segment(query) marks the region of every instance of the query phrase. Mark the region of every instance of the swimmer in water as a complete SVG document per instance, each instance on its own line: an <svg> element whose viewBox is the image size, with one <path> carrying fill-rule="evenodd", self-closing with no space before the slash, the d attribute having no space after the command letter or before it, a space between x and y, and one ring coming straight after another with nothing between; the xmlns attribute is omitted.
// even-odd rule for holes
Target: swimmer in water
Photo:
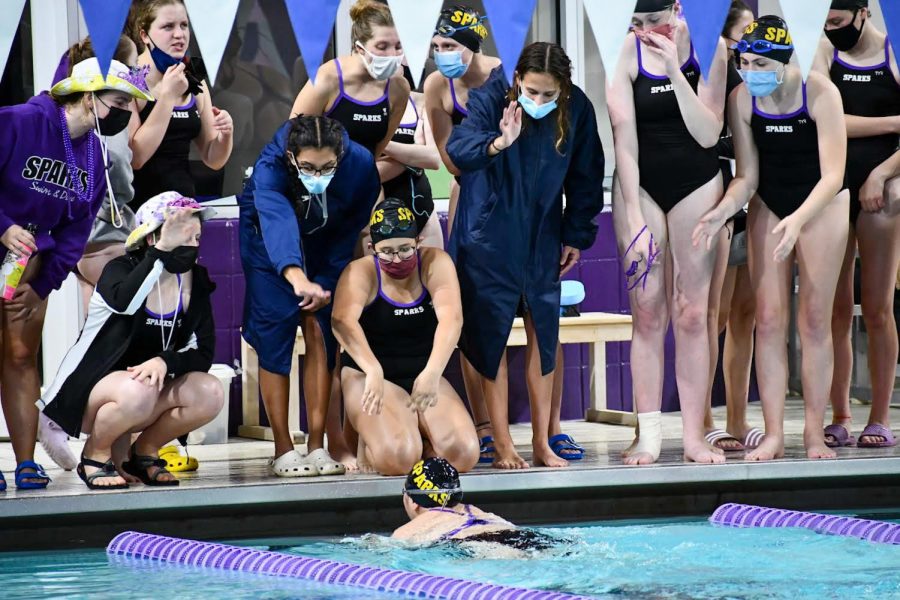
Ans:
<svg viewBox="0 0 900 600"><path fill-rule="evenodd" d="M403 495L403 505L410 521L393 532L392 537L420 545L451 542L474 554L496 558L523 558L531 553L548 549L558 543L554 538L534 530L521 528L498 516L462 502L463 495L457 470L443 458L433 457L417 462L413 467L406 480Z"/></svg>

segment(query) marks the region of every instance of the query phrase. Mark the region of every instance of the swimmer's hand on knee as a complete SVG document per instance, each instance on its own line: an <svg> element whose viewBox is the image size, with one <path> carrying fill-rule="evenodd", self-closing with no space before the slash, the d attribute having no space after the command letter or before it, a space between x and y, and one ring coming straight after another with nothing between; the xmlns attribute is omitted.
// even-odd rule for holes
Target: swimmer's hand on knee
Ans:
<svg viewBox="0 0 900 600"><path fill-rule="evenodd" d="M383 373L380 368L377 371L373 370L366 373L365 385L362 398L362 409L365 414L372 416L380 414L383 406L384 388L384 378Z"/></svg>
<svg viewBox="0 0 900 600"><path fill-rule="evenodd" d="M438 400L438 393L441 377L440 373L433 373L426 369L418 376L414 382L412 391L409 397L408 405L413 411L423 412L427 409L436 405Z"/></svg>

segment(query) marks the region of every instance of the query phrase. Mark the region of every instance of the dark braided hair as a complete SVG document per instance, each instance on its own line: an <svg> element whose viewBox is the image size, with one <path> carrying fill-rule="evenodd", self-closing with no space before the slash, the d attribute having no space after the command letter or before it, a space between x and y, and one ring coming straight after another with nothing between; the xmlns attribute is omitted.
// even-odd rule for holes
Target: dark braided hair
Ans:
<svg viewBox="0 0 900 600"><path fill-rule="evenodd" d="M288 135L285 154L282 158L288 171L293 175L288 178L291 183L291 189L296 207L299 211L299 199L309 194L298 177L293 163L288 154L294 157L304 148L313 148L317 149L328 148L333 150L339 162L344 150L343 145L344 128L338 121L324 116L313 116L299 115L289 120L290 128Z"/></svg>
<svg viewBox="0 0 900 600"><path fill-rule="evenodd" d="M569 125L568 120L569 109L568 104L573 86L571 76L572 69L571 61L563 49L557 44L546 42L537 42L528 46L522 51L515 70L518 77L521 82L527 73L546 73L553 77L560 85L560 93L557 102L557 138L555 144L556 151L561 153L561 149L567 138ZM509 92L509 100L517 100L519 91L512 87Z"/></svg>

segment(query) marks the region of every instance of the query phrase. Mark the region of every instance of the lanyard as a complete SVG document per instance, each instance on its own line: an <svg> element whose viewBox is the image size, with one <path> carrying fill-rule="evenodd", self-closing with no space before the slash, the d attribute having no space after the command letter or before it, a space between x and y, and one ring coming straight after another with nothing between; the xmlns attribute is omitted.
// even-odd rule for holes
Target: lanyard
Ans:
<svg viewBox="0 0 900 600"><path fill-rule="evenodd" d="M176 274L178 282L178 298L172 319L172 323L170 328L168 338L166 337L165 332L166 327L163 320L162 315L159 320L161 333L161 339L163 351L167 351L172 339L176 325L179 313L182 307L182 278L180 274ZM160 309L161 311L163 307L161 288L158 280L156 286Z"/></svg>

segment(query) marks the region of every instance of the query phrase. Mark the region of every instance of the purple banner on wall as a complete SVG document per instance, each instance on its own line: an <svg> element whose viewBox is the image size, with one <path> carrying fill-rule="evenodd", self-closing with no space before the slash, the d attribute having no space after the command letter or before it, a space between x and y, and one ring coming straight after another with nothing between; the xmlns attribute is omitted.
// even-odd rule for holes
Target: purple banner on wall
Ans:
<svg viewBox="0 0 900 600"><path fill-rule="evenodd" d="M324 53L331 37L340 0L284 0L300 52L310 80L314 83L317 71L321 64Z"/></svg>
<svg viewBox="0 0 900 600"><path fill-rule="evenodd" d="M536 0L484 0L487 22L491 28L507 80L512 85L515 67L524 44L533 16Z"/></svg>
<svg viewBox="0 0 900 600"><path fill-rule="evenodd" d="M95 54L98 60L101 72L105 78L124 27L132 0L80 0L80 2Z"/></svg>
<svg viewBox="0 0 900 600"><path fill-rule="evenodd" d="M703 78L708 80L710 68L714 60L723 27L731 4L731 0L681 0L685 18L687 22L692 42L696 51Z"/></svg>

